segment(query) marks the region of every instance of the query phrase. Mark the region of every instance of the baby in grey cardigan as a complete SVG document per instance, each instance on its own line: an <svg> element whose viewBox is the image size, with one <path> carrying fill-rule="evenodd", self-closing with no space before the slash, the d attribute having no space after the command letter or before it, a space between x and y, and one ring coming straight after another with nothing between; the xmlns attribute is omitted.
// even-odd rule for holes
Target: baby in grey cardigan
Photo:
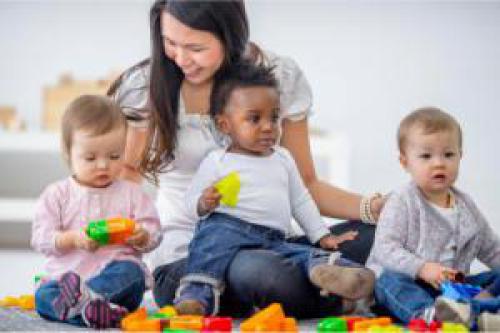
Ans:
<svg viewBox="0 0 500 333"><path fill-rule="evenodd" d="M429 321L435 319L471 325L476 316L485 311L496 312L500 307L500 287L500 272L494 269L500 267L500 241L470 197L453 186L458 175L460 161L462 156L462 136L459 124L448 114L436 108L422 108L413 112L402 121L398 133L401 166L412 176L412 182L393 192L386 203L379 220L374 243L367 265L378 277L375 289L376 301L404 323L416 318L423 318ZM466 274L466 282L484 287L486 291L480 295L488 300L475 299L469 304L462 304L440 296L439 285L456 272L469 273L471 262L476 258L494 270L472 276Z"/></svg>

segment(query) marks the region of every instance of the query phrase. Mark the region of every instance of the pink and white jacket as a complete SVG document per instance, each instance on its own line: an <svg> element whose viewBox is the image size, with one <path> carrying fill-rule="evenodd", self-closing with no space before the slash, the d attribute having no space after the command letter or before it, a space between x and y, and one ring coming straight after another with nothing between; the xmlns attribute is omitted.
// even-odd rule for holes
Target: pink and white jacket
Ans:
<svg viewBox="0 0 500 333"><path fill-rule="evenodd" d="M151 288L153 280L150 272L142 260L142 253L151 251L161 243L160 221L153 202L149 195L143 192L140 185L118 179L106 188L93 188L80 185L71 176L63 180L58 181L48 186L39 198L32 227L32 235L31 244L34 249L44 254L47 258L45 269L49 279L56 279L65 272L74 271L85 280L98 274L110 261L127 260L138 263L143 269L145 273L147 286ZM145 248L139 250L127 245L112 245L102 246L93 252L78 249L62 252L55 247L55 240L58 233L70 230L84 230L90 221L104 219L114 217L121 217L133 219L150 233L150 240Z"/></svg>

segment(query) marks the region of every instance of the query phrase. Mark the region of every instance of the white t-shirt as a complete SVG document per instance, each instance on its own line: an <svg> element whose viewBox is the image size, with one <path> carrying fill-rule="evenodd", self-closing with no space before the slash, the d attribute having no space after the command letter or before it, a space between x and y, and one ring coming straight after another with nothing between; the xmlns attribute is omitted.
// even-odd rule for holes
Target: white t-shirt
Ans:
<svg viewBox="0 0 500 333"><path fill-rule="evenodd" d="M227 152L226 149L218 149L211 152L202 162L185 196L187 211L194 219L198 219L197 208L198 201L204 189L205 189L232 172L238 172L240 181L240 189L236 206L232 207L221 204L215 212L225 213L251 223L268 227L279 230L286 234L290 234L292 215L305 232L311 242L315 243L323 236L330 232L322 221L319 211L303 182L294 160L288 151L281 147L275 147L273 153L268 156L258 156Z"/></svg>
<svg viewBox="0 0 500 333"><path fill-rule="evenodd" d="M222 137L215 127L209 115L187 114L181 97L179 107L179 123L177 147L174 153L175 159L169 166L168 171L159 175L159 186L156 204L160 217L164 234L162 243L148 258L153 269L161 265L173 262L187 257L189 243L192 238L197 220L187 212L184 200L185 194L201 162L210 151L222 147ZM281 117L293 120L302 120L311 114L312 95L310 86L298 65L290 58L282 57L266 52L265 56L274 68L274 73L279 83L280 97ZM124 77L121 85L115 94L115 99L128 117L136 120L128 122L133 126L147 127L150 114L147 105L149 67L138 67Z"/></svg>

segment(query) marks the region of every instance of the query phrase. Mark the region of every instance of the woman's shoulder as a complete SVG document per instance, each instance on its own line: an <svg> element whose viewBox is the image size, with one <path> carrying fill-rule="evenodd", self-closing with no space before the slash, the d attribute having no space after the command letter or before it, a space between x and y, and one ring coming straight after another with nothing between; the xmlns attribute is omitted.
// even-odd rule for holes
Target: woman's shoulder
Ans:
<svg viewBox="0 0 500 333"><path fill-rule="evenodd" d="M298 75L302 75L302 70L296 61L291 57L278 54L272 51L266 50L262 50L264 64L274 68L274 73L277 79L281 82L294 77Z"/></svg>
<svg viewBox="0 0 500 333"><path fill-rule="evenodd" d="M144 61L126 70L120 77L118 86L114 92L113 97L115 101L122 109L122 110L129 120L134 120L138 126L146 126L139 122L149 118L148 98L149 94L149 61Z"/></svg>
<svg viewBox="0 0 500 333"><path fill-rule="evenodd" d="M129 86L133 88L144 87L148 86L150 71L150 66L149 61L143 61L129 68L122 73L121 82L121 86Z"/></svg>
<svg viewBox="0 0 500 333"><path fill-rule="evenodd" d="M301 120L311 114L312 102L312 92L311 87L305 76L296 61L289 57L276 54L270 51L262 51L264 60L264 64L273 67L273 72L278 82L280 94L280 101L282 110L286 118L293 120Z"/></svg>

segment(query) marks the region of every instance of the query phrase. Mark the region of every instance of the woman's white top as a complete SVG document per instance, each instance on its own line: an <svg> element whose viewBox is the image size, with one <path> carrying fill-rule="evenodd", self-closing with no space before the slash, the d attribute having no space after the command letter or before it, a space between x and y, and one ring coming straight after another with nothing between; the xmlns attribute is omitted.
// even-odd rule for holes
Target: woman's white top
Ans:
<svg viewBox="0 0 500 333"><path fill-rule="evenodd" d="M159 175L159 185L156 204L162 225L163 233L163 241L155 251L150 254L148 258L153 269L159 266L187 257L189 243L192 238L195 226L198 220L188 213L184 200L185 194L201 162L209 152L223 146L223 137L216 129L209 115L186 113L183 101L180 96L179 107L179 125L177 146L174 152L175 158L164 173ZM310 86L298 65L290 58L282 57L266 52L265 56L271 66L275 66L274 72L279 84L282 118L294 120L301 120L311 115L312 95ZM144 66L131 71L124 77L121 85L115 94L115 98L128 118L136 120L128 121L131 126L147 127L150 116L150 111L147 107L149 66Z"/></svg>

